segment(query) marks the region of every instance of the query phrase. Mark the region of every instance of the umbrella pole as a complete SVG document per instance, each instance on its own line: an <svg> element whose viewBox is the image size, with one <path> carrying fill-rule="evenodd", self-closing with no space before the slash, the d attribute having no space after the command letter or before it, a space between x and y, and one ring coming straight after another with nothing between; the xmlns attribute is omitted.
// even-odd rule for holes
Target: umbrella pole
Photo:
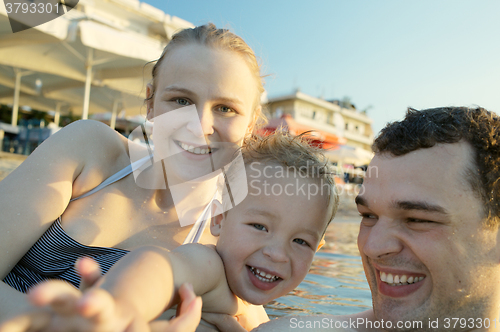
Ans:
<svg viewBox="0 0 500 332"><path fill-rule="evenodd" d="M83 106L82 119L88 119L89 104L90 98L90 92L92 76L93 51L93 49L89 47L88 51L88 55L86 63L86 78L85 87L84 102Z"/></svg>
<svg viewBox="0 0 500 332"><path fill-rule="evenodd" d="M12 112L12 119L11 124L13 127L17 127L18 113L19 107L19 103L20 87L22 74L20 70L18 69L14 69L15 71L15 81L14 100Z"/></svg>
<svg viewBox="0 0 500 332"><path fill-rule="evenodd" d="M13 102L12 119L11 124L13 127L17 127L18 114L19 108L19 101L21 85L21 80L22 76L29 75L33 73L32 71L24 71L24 72L17 68L14 68L15 76L14 100Z"/></svg>
<svg viewBox="0 0 500 332"><path fill-rule="evenodd" d="M60 117L60 113L61 103L57 101L56 106L54 118L54 122L59 128Z"/></svg>
<svg viewBox="0 0 500 332"><path fill-rule="evenodd" d="M110 121L110 127L111 129L115 129L117 115L118 105L118 101L116 100L114 100L113 105L112 113Z"/></svg>

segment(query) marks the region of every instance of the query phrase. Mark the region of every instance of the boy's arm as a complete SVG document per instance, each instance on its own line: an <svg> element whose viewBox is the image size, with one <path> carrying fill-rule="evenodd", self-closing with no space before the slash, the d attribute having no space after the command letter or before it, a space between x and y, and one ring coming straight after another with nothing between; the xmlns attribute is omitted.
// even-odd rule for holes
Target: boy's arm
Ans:
<svg viewBox="0 0 500 332"><path fill-rule="evenodd" d="M178 289L182 283L192 283L195 294L203 295L217 288L221 280L225 281L223 264L217 253L211 248L197 244L182 245L171 252L162 248L149 246L140 248L131 252L115 264L101 281L99 286L111 294L119 308L133 314L137 314L143 319L149 321L160 315L163 311L179 302Z"/></svg>

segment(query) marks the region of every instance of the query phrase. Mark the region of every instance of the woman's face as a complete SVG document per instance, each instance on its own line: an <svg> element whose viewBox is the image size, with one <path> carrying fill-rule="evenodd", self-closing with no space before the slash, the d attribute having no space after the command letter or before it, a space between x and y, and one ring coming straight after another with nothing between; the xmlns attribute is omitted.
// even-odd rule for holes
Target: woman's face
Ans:
<svg viewBox="0 0 500 332"><path fill-rule="evenodd" d="M167 161L168 167L179 180L190 180L208 174L200 169L201 165L214 171L221 166L222 155L228 155L227 151L234 151L234 147L240 146L246 133L252 130L256 118L259 96L256 79L243 58L235 52L208 47L194 43L178 46L169 52L158 69L154 94L148 102L148 118L153 119L165 115L166 121L161 121L163 126L156 126L152 135L162 136L161 147L171 159ZM161 142L153 137L156 150ZM153 93L152 87L148 85L148 98Z"/></svg>

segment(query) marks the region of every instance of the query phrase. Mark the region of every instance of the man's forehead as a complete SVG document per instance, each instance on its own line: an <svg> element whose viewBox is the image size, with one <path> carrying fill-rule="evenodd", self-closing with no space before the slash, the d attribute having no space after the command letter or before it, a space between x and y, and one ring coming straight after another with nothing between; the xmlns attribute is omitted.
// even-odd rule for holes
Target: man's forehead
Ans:
<svg viewBox="0 0 500 332"><path fill-rule="evenodd" d="M469 174L472 169L472 149L469 144L463 142L450 144L438 144L431 148L417 150L401 156L395 156L388 153L380 153L375 155L367 170L364 183L359 197L363 202L367 203L373 200L384 200L388 204L395 205L394 202L414 202L428 204L439 201L444 203L461 195L470 196L475 196L471 187ZM400 206L409 206L407 203Z"/></svg>
<svg viewBox="0 0 500 332"><path fill-rule="evenodd" d="M391 173L395 175L403 173L407 174L411 178L416 178L420 175L431 176L456 176L455 181L460 181L459 177L463 176L465 171L474 165L473 150L469 143L463 142L448 144L437 144L432 147L419 149L400 156L395 156L388 152L378 153L375 155L367 169L366 176L367 179L376 178L380 175L386 173Z"/></svg>

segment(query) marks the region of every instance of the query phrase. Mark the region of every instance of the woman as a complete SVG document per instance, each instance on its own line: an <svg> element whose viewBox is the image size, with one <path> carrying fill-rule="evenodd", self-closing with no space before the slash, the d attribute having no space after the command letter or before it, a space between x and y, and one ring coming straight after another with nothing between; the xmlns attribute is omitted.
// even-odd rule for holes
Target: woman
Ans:
<svg viewBox="0 0 500 332"><path fill-rule="evenodd" d="M0 183L0 275L4 281L0 286L0 298L10 301L0 301L0 322L30 308L26 296L20 292L47 278L61 278L78 285L79 279L73 268L75 260L81 255L89 255L99 262L103 272L132 248L148 244L172 249L183 243L191 227L181 227L168 181L163 189L138 184L130 166L131 159L128 140L101 123L90 121L80 121L66 127L48 139L21 165ZM240 145L245 135L251 133L261 114L260 97L263 87L258 64L253 51L241 38L229 32L210 24L179 32L174 36L153 68L152 81L147 87L147 118L153 121L181 107L195 105L200 125L186 125L183 132L206 140L206 146L199 150L194 149L190 141L172 139L170 148L184 164L167 167L177 180L187 177L190 170L213 153L210 147L225 143ZM215 240L208 234L203 234L200 242L209 243ZM144 172L157 181L162 172ZM201 215L203 207L199 208L191 215Z"/></svg>

